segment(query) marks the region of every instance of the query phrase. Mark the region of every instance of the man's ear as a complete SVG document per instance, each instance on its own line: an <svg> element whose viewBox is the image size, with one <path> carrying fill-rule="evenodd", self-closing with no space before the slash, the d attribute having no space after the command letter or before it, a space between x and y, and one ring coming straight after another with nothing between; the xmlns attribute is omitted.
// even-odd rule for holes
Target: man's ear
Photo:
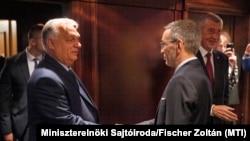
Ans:
<svg viewBox="0 0 250 141"><path fill-rule="evenodd" d="M184 42L180 39L179 39L175 42L177 42L177 48L176 49L178 53L182 50L185 49L184 46Z"/></svg>
<svg viewBox="0 0 250 141"><path fill-rule="evenodd" d="M30 40L29 38L29 45L30 43L33 47L36 43L36 40L31 38Z"/></svg>
<svg viewBox="0 0 250 141"><path fill-rule="evenodd" d="M47 44L47 48L54 49L55 49L54 44L54 40L49 38L46 40Z"/></svg>

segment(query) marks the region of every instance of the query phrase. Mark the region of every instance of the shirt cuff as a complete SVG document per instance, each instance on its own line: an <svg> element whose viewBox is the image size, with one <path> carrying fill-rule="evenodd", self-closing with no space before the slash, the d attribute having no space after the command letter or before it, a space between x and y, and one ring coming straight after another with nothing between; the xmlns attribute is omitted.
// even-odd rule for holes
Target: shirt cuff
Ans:
<svg viewBox="0 0 250 141"><path fill-rule="evenodd" d="M215 105L216 104L212 104L210 111L210 116L214 116L213 111L212 110Z"/></svg>
<svg viewBox="0 0 250 141"><path fill-rule="evenodd" d="M250 57L250 53L245 53L242 58L244 59L245 58L249 58Z"/></svg>

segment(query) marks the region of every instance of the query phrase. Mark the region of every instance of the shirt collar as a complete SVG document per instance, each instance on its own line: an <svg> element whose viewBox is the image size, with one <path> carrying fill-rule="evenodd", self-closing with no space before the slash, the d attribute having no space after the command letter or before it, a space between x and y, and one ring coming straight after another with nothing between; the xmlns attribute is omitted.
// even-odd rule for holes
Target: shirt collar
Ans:
<svg viewBox="0 0 250 141"><path fill-rule="evenodd" d="M37 58L39 62L40 61L41 61L43 57L43 54L40 55L36 57L30 53L28 51L26 47L26 51L25 49L27 56L28 60L33 61L34 58Z"/></svg>
<svg viewBox="0 0 250 141"><path fill-rule="evenodd" d="M205 50L201 45L199 49L203 58L204 57L205 57L208 52L209 51ZM213 48L210 52L212 56L213 55L212 52L213 52Z"/></svg>
<svg viewBox="0 0 250 141"><path fill-rule="evenodd" d="M194 60L198 58L196 57L192 57L190 58L185 60L179 64L176 68L174 73L177 72L178 69L182 67L180 66L182 66L188 62L192 60Z"/></svg>

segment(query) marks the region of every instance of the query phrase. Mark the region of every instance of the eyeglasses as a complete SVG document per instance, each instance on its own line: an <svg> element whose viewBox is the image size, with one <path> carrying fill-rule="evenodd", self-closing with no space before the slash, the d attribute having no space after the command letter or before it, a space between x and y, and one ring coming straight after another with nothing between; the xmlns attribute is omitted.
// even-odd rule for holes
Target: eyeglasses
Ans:
<svg viewBox="0 0 250 141"><path fill-rule="evenodd" d="M170 40L166 41L161 41L160 44L161 49L165 47L167 45L176 41L177 40Z"/></svg>

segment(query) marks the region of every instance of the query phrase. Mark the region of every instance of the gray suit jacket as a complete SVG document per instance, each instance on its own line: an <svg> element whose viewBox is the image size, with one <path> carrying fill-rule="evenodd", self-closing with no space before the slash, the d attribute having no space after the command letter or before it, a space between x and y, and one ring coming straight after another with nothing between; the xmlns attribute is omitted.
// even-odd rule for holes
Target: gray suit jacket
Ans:
<svg viewBox="0 0 250 141"><path fill-rule="evenodd" d="M138 123L136 125L153 125L151 124L160 125L175 125L204 124L208 124L210 115L209 116L212 99L212 95L211 86L209 80L204 71L198 59L194 60L191 60L187 62L176 71L170 80L164 91L158 106L158 109L155 117L156 118Z"/></svg>
<svg viewBox="0 0 250 141"><path fill-rule="evenodd" d="M159 125L166 124L207 124L209 120L209 116L212 99L211 97L212 95L210 83L198 59L192 60L186 63L182 66L176 71L165 89L158 106L158 111L155 120L155 124Z"/></svg>

